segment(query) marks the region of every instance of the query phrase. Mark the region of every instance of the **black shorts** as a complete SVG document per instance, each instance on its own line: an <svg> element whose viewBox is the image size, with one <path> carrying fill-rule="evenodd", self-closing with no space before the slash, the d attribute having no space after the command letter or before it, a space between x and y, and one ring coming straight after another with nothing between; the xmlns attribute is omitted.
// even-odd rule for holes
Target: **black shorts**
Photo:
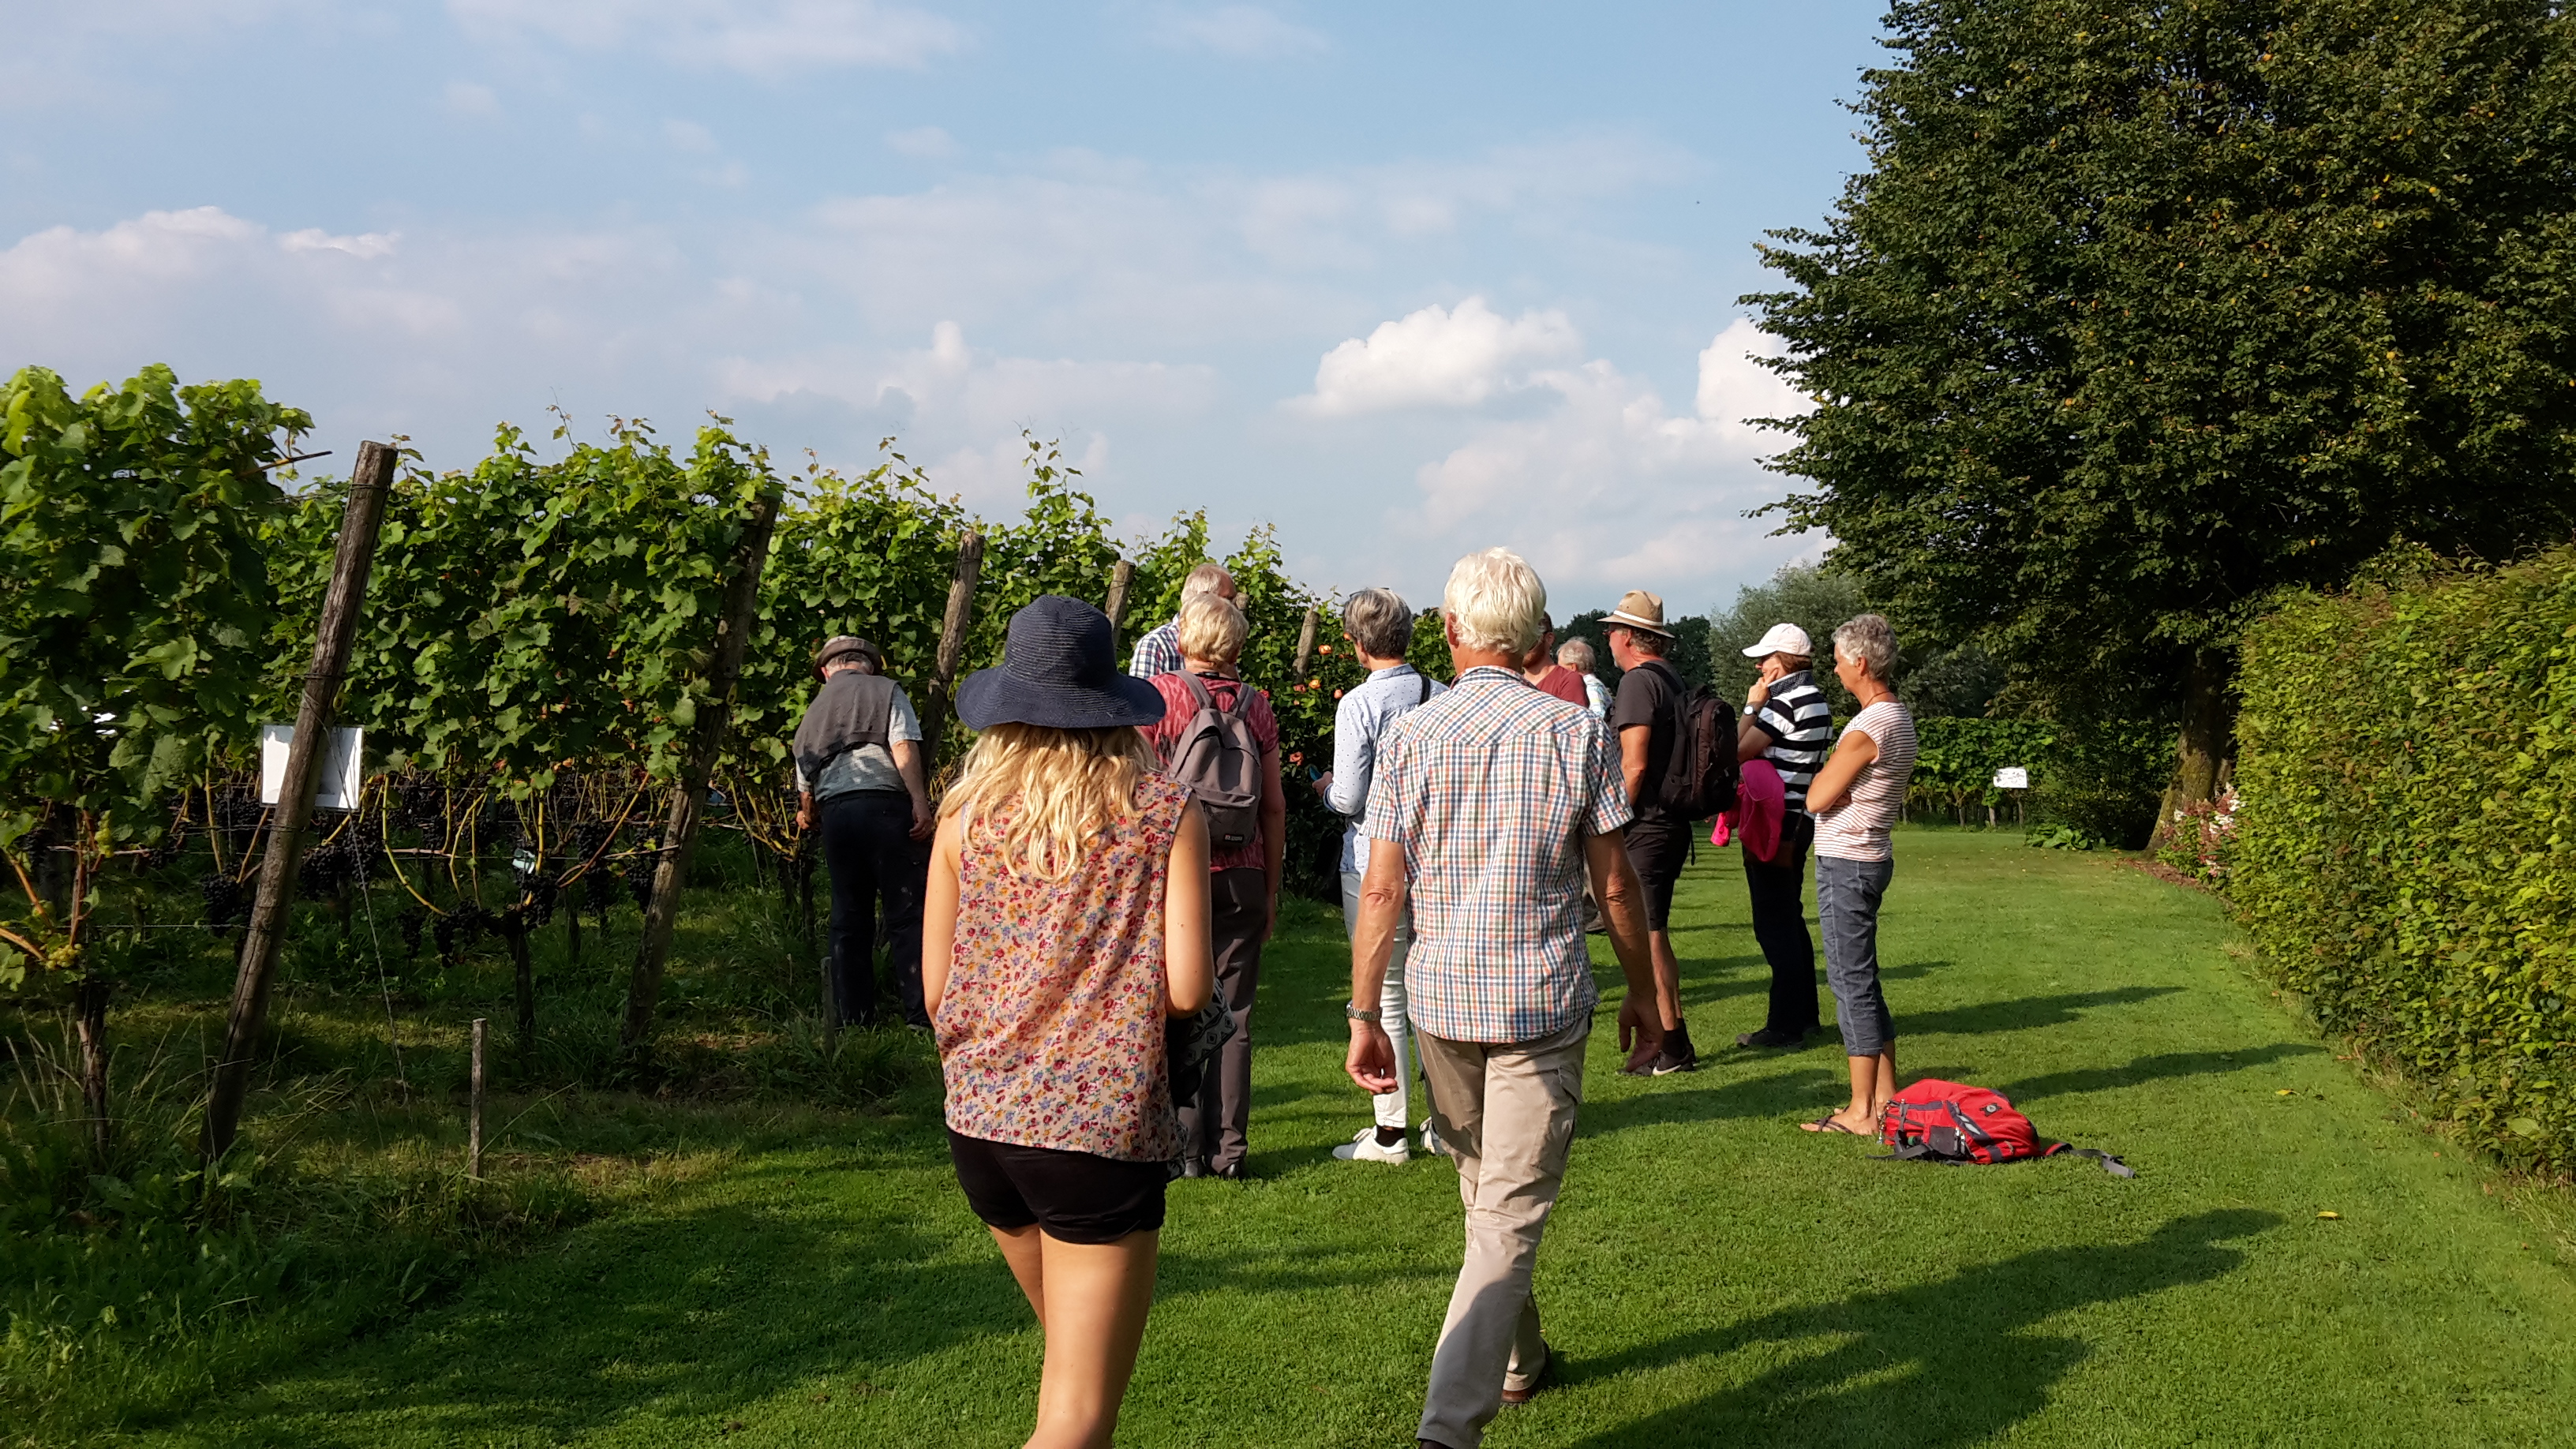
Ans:
<svg viewBox="0 0 2576 1449"><path fill-rule="evenodd" d="M1649 931L1667 931L1676 884L1687 860L1691 845L1690 827L1685 823L1634 821L1626 828L1625 850L1644 890Z"/></svg>
<svg viewBox="0 0 2576 1449"><path fill-rule="evenodd" d="M1073 1244L1108 1244L1137 1232L1160 1229L1165 1218L1165 1189L1170 1176L1166 1164L1125 1162L1082 1152L1000 1143L959 1134L952 1129L947 1134L960 1184L977 1218L993 1228L1015 1230L1035 1224L1052 1239Z"/></svg>

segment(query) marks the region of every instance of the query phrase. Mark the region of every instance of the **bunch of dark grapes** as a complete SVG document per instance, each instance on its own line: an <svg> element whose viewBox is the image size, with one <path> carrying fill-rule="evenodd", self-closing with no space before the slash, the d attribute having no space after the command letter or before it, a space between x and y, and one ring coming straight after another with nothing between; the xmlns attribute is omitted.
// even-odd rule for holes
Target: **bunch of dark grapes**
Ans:
<svg viewBox="0 0 2576 1449"><path fill-rule="evenodd" d="M649 909L658 857L655 851L648 847L639 851L628 863L622 873L630 895L639 910Z"/></svg>
<svg viewBox="0 0 2576 1449"><path fill-rule="evenodd" d="M617 895L620 882L618 876L603 865L590 871L583 879L585 904L605 923L607 914Z"/></svg>
<svg viewBox="0 0 2576 1449"><path fill-rule="evenodd" d="M436 781L426 776L412 775L400 780L394 788L396 819L405 826L431 834L438 833L444 822L445 789Z"/></svg>
<svg viewBox="0 0 2576 1449"><path fill-rule="evenodd" d="M459 962L463 949L469 946L477 934L488 929L493 918L489 912L471 903L464 903L439 918L433 930L437 949L443 965L454 966Z"/></svg>
<svg viewBox="0 0 2576 1449"><path fill-rule="evenodd" d="M405 948L405 959L407 964L418 956L427 919L425 912L416 906L404 910L396 917L396 925Z"/></svg>
<svg viewBox="0 0 2576 1449"><path fill-rule="evenodd" d="M185 842L184 823L175 821L158 841L147 850L143 862L145 869L157 869L168 866L179 857Z"/></svg>
<svg viewBox="0 0 2576 1449"><path fill-rule="evenodd" d="M351 884L357 868L345 835L341 839L313 847L305 853L298 867L298 886L300 894L307 899L324 899L337 895Z"/></svg>
<svg viewBox="0 0 2576 1449"><path fill-rule="evenodd" d="M551 920L560 892L559 884L551 874L540 873L528 879L525 884L526 893L524 911L527 918L537 925L543 925Z"/></svg>
<svg viewBox="0 0 2576 1449"><path fill-rule="evenodd" d="M246 921L252 900L251 891L227 874L221 872L204 877L199 883L205 911L205 923L219 935L231 926Z"/></svg>

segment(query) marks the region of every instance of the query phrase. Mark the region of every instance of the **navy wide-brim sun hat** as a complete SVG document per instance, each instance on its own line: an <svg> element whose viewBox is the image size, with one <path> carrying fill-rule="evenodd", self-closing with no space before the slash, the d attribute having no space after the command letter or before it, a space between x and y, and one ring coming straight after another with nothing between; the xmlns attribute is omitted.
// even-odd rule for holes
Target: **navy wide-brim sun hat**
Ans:
<svg viewBox="0 0 2576 1449"><path fill-rule="evenodd" d="M1016 611L1009 622L1003 664L971 674L959 687L955 703L959 720L978 732L1006 722L1065 730L1151 725L1164 718L1166 707L1161 693L1150 681L1130 676L1116 666L1113 628L1103 612L1080 600L1047 594Z"/></svg>

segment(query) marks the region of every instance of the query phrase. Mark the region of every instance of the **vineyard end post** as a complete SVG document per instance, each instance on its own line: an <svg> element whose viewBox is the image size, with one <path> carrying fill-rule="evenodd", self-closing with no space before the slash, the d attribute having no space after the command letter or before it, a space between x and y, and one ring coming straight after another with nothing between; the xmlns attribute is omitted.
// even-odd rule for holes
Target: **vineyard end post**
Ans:
<svg viewBox="0 0 2576 1449"><path fill-rule="evenodd" d="M398 452L390 445L371 441L360 444L315 644L288 752L250 919L244 934L222 1057L216 1065L204 1120L202 1148L208 1162L219 1160L233 1145L255 1057L276 962L291 909L297 867L327 745L326 730L346 668L371 569Z"/></svg>
<svg viewBox="0 0 2576 1449"><path fill-rule="evenodd" d="M1113 651L1122 624L1133 582L1134 566L1132 562L1122 558L1117 561L1112 572L1105 613L1112 626Z"/></svg>
<svg viewBox="0 0 2576 1449"><path fill-rule="evenodd" d="M985 541L980 531L970 529L961 537L952 585L944 612L942 633L937 653L929 717L923 720L924 780L936 780L941 761L940 756L952 710L957 672L962 666Z"/></svg>
<svg viewBox="0 0 2576 1449"><path fill-rule="evenodd" d="M709 674L709 697L698 712L694 733L666 823L632 970L621 1035L621 1048L631 1061L640 1061L647 1051L688 858L697 834L716 761L721 750L749 636L755 625L760 581L782 499L774 489L759 494L737 548L723 602L719 632Z"/></svg>
<svg viewBox="0 0 2576 1449"><path fill-rule="evenodd" d="M1310 605L1305 612L1297 648L1295 666L1292 674L1298 678L1303 678L1314 654L1320 623L1320 611L1318 606Z"/></svg>

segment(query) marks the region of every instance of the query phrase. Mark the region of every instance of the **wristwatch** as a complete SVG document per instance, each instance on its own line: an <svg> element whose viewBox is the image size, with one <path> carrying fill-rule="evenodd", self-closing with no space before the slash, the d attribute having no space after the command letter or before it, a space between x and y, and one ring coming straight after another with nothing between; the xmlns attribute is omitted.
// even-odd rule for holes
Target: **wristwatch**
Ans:
<svg viewBox="0 0 2576 1449"><path fill-rule="evenodd" d="M1375 1007L1363 1008L1355 1003L1346 1003L1345 1013L1348 1018L1355 1021L1376 1021L1380 1019L1381 1010Z"/></svg>

